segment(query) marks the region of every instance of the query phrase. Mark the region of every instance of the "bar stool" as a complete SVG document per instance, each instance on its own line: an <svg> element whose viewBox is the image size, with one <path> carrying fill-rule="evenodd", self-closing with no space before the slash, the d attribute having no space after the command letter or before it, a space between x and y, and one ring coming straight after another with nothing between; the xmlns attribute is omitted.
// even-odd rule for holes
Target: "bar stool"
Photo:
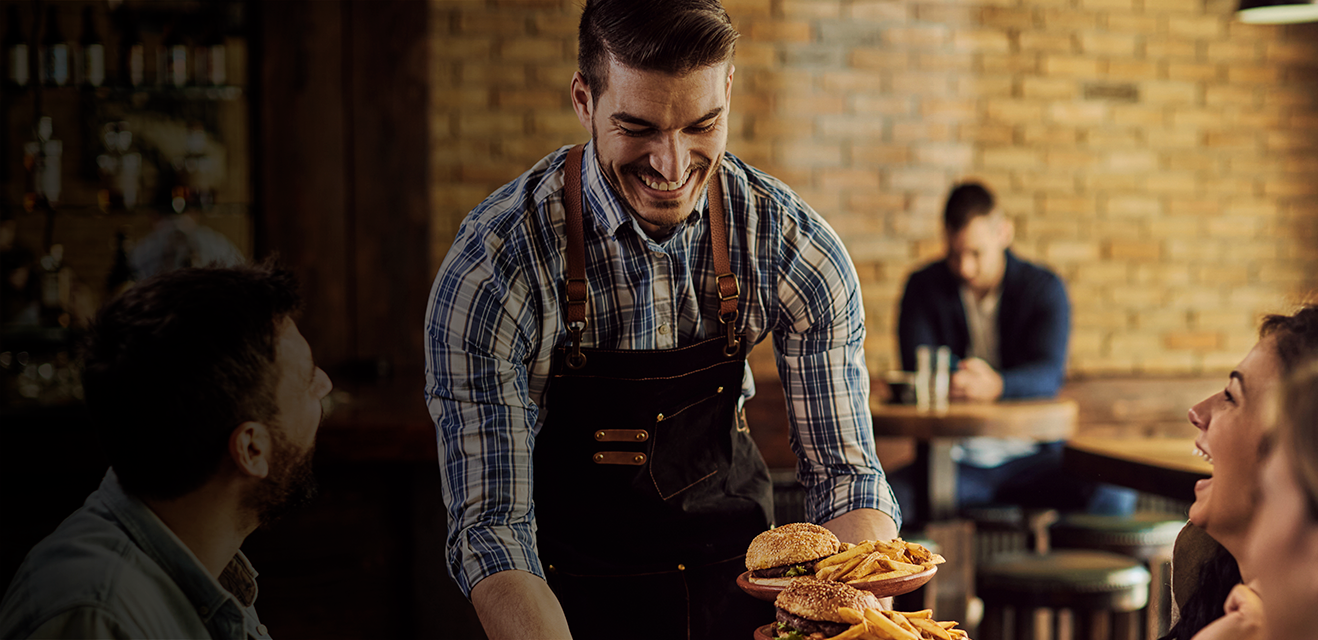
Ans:
<svg viewBox="0 0 1318 640"><path fill-rule="evenodd" d="M1165 513L1151 512L1138 512L1128 516L1110 516L1086 514L1070 514L1062 517L1050 530L1051 545L1056 548L1097 549L1133 557L1144 562L1150 573L1149 606L1144 615L1144 627L1148 638L1157 638L1166 633L1170 625L1171 601L1171 561L1176 538L1185 524L1184 520Z"/></svg>
<svg viewBox="0 0 1318 640"><path fill-rule="evenodd" d="M1149 572L1137 559L1110 552L1093 550L1061 550L1042 553L1004 554L989 560L977 572L977 591L985 606L985 618L979 630L979 640L1035 640L1042 637L1062 638L1071 637L1095 640L1136 637L1139 610L1146 606L1148 598ZM1052 623L1037 624L1040 609L1052 611ZM1060 614L1067 609L1070 616Z"/></svg>

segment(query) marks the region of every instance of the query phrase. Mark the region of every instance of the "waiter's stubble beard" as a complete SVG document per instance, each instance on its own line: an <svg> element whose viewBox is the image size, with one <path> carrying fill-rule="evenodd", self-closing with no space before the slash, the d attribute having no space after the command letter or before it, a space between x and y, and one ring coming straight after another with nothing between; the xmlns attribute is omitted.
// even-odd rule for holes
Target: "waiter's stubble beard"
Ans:
<svg viewBox="0 0 1318 640"><path fill-rule="evenodd" d="M661 236L666 234L686 221L694 212L694 206L678 219L667 224L650 219L640 213L637 207L630 199L626 190L624 190L619 172L640 176L643 173L652 171L648 163L644 159L620 166L618 172L600 160L598 146L596 144L595 153L596 163L619 199L627 208L630 214L646 223L659 227ZM712 164L709 160L701 158L694 161L690 169L691 173L700 173L703 182L695 192L702 193L707 186L710 176L708 169ZM673 209L683 205L679 201L655 200L650 204L657 208ZM595 127L592 122L592 138L598 140Z"/></svg>

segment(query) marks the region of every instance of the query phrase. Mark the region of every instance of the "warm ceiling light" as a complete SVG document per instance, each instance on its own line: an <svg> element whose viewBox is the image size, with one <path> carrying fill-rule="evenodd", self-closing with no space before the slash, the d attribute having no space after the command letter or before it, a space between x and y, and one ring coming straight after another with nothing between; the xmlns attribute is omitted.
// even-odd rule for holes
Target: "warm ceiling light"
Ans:
<svg viewBox="0 0 1318 640"><path fill-rule="evenodd" d="M1318 0L1240 0L1237 16L1241 22L1251 24L1282 24L1318 21Z"/></svg>

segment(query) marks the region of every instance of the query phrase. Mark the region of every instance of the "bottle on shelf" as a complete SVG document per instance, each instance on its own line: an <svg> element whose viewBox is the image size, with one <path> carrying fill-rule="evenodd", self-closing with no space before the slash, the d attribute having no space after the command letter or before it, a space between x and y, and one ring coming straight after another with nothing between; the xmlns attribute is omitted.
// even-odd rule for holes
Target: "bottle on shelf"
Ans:
<svg viewBox="0 0 1318 640"><path fill-rule="evenodd" d="M41 325L48 327L68 327L71 319L68 310L72 287L72 272L64 263L64 247L60 244L55 244L50 247L48 254L40 259L39 264L41 271Z"/></svg>
<svg viewBox="0 0 1318 640"><path fill-rule="evenodd" d="M24 144L24 166L27 171L27 187L24 199L25 210L31 211L51 209L59 202L61 191L61 175L62 141L54 138L52 120L49 116L43 116L39 120L36 132L36 139Z"/></svg>
<svg viewBox="0 0 1318 640"><path fill-rule="evenodd" d="M199 124L192 124L185 139L185 155L173 162L177 183L172 192L171 206L175 212L181 213L187 208L199 208L203 211L209 211L214 205L216 193L214 186L215 160L206 153L207 136L205 130Z"/></svg>
<svg viewBox="0 0 1318 640"><path fill-rule="evenodd" d="M120 84L131 87L142 87L145 83L145 47L133 14L126 14L125 24L120 46Z"/></svg>
<svg viewBox="0 0 1318 640"><path fill-rule="evenodd" d="M157 83L163 87L182 87L188 84L190 70L188 65L189 49L177 25L173 24L166 29L157 51Z"/></svg>
<svg viewBox="0 0 1318 640"><path fill-rule="evenodd" d="M103 188L98 192L98 203L103 211L133 210L137 202L141 173L141 154L132 150L132 134L125 121L108 123L104 126L102 138L106 151L97 157L97 165L101 175Z"/></svg>
<svg viewBox="0 0 1318 640"><path fill-rule="evenodd" d="M227 83L226 50L224 38L217 29L212 28L194 49L194 83L201 86L222 86Z"/></svg>
<svg viewBox="0 0 1318 640"><path fill-rule="evenodd" d="M93 13L93 8L89 6L84 6L82 15L83 29L80 41L80 50L78 72L78 78L81 83L87 86L96 87L103 86L105 79L105 56L104 45L96 28Z"/></svg>
<svg viewBox="0 0 1318 640"><path fill-rule="evenodd" d="M6 75L6 81L13 86L22 87L28 85L30 69L29 53L30 49L26 38L20 24L20 16L17 6L9 5L7 13L7 26L4 40Z"/></svg>
<svg viewBox="0 0 1318 640"><path fill-rule="evenodd" d="M114 247L114 260L106 282L106 301L115 298L134 284L132 269L129 263L126 234L122 228L115 232Z"/></svg>
<svg viewBox="0 0 1318 640"><path fill-rule="evenodd" d="M69 46L60 28L58 11L56 6L52 5L47 7L45 26L45 34L41 42L39 59L40 63L41 83L47 86L64 86L68 84L70 79Z"/></svg>

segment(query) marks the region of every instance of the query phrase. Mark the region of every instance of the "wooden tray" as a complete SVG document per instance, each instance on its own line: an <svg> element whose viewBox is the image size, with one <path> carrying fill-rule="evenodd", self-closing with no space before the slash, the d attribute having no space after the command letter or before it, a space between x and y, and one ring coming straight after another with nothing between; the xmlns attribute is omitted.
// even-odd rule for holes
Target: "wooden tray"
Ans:
<svg viewBox="0 0 1318 640"><path fill-rule="evenodd" d="M776 623L771 623L757 628L754 631L753 640L775 640L775 637L773 629Z"/></svg>
<svg viewBox="0 0 1318 640"><path fill-rule="evenodd" d="M911 592L929 582L938 570L936 565L924 571L906 575L866 582L849 583L851 587L871 592L877 597L884 597L900 595ZM736 580L737 585L746 593L761 600L772 602L785 587L776 585L767 585L754 583L749 580L750 570L739 575Z"/></svg>

